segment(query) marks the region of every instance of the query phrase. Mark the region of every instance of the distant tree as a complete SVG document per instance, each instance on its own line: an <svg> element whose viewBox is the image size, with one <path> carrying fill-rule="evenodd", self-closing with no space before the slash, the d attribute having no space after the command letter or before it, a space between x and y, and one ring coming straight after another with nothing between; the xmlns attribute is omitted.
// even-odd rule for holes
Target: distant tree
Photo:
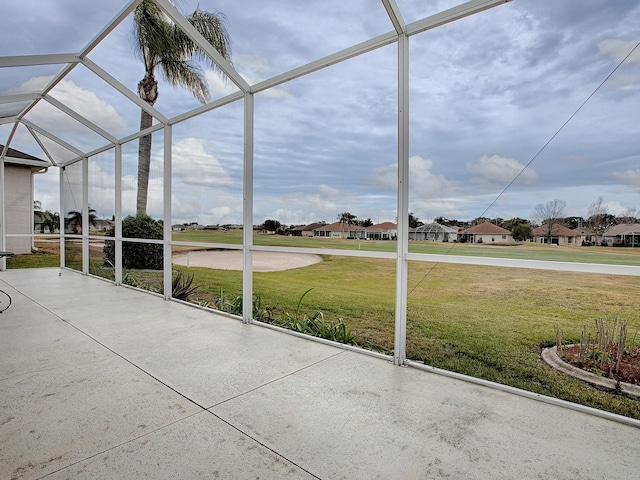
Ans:
<svg viewBox="0 0 640 480"><path fill-rule="evenodd" d="M342 212L338 217L339 222L348 225L356 224L357 216L354 215L349 212Z"/></svg>
<svg viewBox="0 0 640 480"><path fill-rule="evenodd" d="M372 220L370 219L372 218L368 218L366 219L361 221L360 224L363 227L369 227L374 225Z"/></svg>
<svg viewBox="0 0 640 480"><path fill-rule="evenodd" d="M122 249L122 262L123 268L130 269L144 269L161 270L163 267L163 245L154 243L123 242ZM161 222L157 221L146 215L126 216L122 222L122 234L124 238L153 239L159 240L163 239L163 227ZM115 267L115 244L113 240L106 240L103 250L104 256L104 266ZM115 227L110 227L105 233L107 237L115 237Z"/></svg>
<svg viewBox="0 0 640 480"><path fill-rule="evenodd" d="M408 221L409 225L409 228L416 228L419 226L424 225L424 222L420 221L419 218L412 213L409 213Z"/></svg>
<svg viewBox="0 0 640 480"><path fill-rule="evenodd" d="M434 223L447 226L454 227L466 228L470 226L472 226L467 222L465 222L454 219L449 219L441 216L434 219Z"/></svg>
<svg viewBox="0 0 640 480"><path fill-rule="evenodd" d="M522 223L514 226L510 231L512 232L512 236L515 241L525 241L532 237L532 229L530 223Z"/></svg>
<svg viewBox="0 0 640 480"><path fill-rule="evenodd" d="M520 218L514 218L509 220L503 220L499 226L508 230L511 231L513 239L517 241L524 241L531 237L531 226L529 220L524 219Z"/></svg>
<svg viewBox="0 0 640 480"><path fill-rule="evenodd" d="M487 222L491 222L491 219L487 217L479 217L471 221L472 226L478 225Z"/></svg>
<svg viewBox="0 0 640 480"><path fill-rule="evenodd" d="M534 220L544 227L544 233L548 244L551 244L554 225L563 225L565 217L566 201L556 199L542 204L536 205L533 215Z"/></svg>
<svg viewBox="0 0 640 480"><path fill-rule="evenodd" d="M39 218L41 222L40 225L40 233L45 233L45 228L48 228L49 233L53 233L60 228L60 218L59 213L55 212L51 212L50 210L47 210L43 212L37 212Z"/></svg>
<svg viewBox="0 0 640 480"><path fill-rule="evenodd" d="M615 216L609 214L607 206L603 204L603 200L602 197L598 197L598 199L589 206L588 213L587 224L595 236L597 242L598 237L602 237L603 233L611 226L615 224L616 220Z"/></svg>
<svg viewBox="0 0 640 480"><path fill-rule="evenodd" d="M570 217L566 217L564 220L564 225L568 228L573 229L580 228L584 227L587 223L582 216L571 216Z"/></svg>
<svg viewBox="0 0 640 480"><path fill-rule="evenodd" d="M68 214L68 218L67 229L72 233L77 234L82 232L83 218L81 212L77 211L70 211ZM95 210L89 206L88 213L89 211L89 223L95 227L97 224L97 218Z"/></svg>
<svg viewBox="0 0 640 480"><path fill-rule="evenodd" d="M638 223L639 219L638 220L639 213L636 208L626 208L621 214L617 216L617 224L629 224Z"/></svg>
<svg viewBox="0 0 640 480"><path fill-rule="evenodd" d="M281 224L279 221L271 219L267 219L263 224L264 231L265 230L269 232L276 232L281 228Z"/></svg>

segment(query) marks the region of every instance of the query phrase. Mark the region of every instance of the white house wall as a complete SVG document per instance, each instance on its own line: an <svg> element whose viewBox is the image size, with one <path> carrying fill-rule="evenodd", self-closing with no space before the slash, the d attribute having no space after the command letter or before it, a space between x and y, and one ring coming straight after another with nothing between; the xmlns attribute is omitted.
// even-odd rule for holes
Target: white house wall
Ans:
<svg viewBox="0 0 640 480"><path fill-rule="evenodd" d="M33 230L32 219L32 214L33 202L31 198L31 188L32 176L29 168L17 167L9 164L5 164L5 205L6 221L5 225L6 229L6 249L16 254L20 254L31 253L31 247L32 243L31 236ZM12 236L14 235L25 235L23 236Z"/></svg>

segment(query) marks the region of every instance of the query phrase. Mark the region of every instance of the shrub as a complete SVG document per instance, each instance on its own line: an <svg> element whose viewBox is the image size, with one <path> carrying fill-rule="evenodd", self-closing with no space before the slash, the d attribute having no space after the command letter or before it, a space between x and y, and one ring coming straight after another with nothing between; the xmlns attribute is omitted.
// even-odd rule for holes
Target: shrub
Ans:
<svg viewBox="0 0 640 480"><path fill-rule="evenodd" d="M123 268L130 269L144 269L161 270L163 267L163 245L157 244L143 243L123 242L122 255ZM163 227L161 222L157 221L146 215L126 216L122 222L122 234L124 238L152 239L163 240ZM104 249L104 265L113 267L115 264L115 241L106 239ZM106 231L106 236L115 237L115 229L112 227Z"/></svg>

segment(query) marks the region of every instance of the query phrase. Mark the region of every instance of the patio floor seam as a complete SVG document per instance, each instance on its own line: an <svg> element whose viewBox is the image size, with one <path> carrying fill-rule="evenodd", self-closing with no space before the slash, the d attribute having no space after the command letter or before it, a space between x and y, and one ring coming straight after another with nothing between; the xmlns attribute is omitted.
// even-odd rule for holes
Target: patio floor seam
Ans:
<svg viewBox="0 0 640 480"><path fill-rule="evenodd" d="M314 478L321 480L321 478L266 444L251 435L211 410L216 407L234 400L303 371L347 352L346 350L342 350L264 383L208 407L202 405L184 393L173 387L123 355L96 338L76 325L57 314L44 305L20 291L16 290L22 295L45 310L53 316L74 329L114 355L126 362L163 386L180 396L201 410L159 427L151 431L115 445L69 464L40 478L44 478L123 446L150 435L197 415L207 413L230 427L270 452Z"/></svg>

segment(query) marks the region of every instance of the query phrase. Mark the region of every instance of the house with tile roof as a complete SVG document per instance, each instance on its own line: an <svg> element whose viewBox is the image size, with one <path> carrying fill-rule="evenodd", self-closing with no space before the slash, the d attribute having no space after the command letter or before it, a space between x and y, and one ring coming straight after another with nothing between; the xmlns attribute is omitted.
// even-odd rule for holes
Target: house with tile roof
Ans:
<svg viewBox="0 0 640 480"><path fill-rule="evenodd" d="M487 221L486 222L479 224L458 232L458 242L479 243L499 243L512 242L513 238L510 231Z"/></svg>
<svg viewBox="0 0 640 480"><path fill-rule="evenodd" d="M20 151L0 145L0 156L4 169L4 188L3 197L4 223L2 227L6 236L6 243L3 249L18 254L31 253L33 246L34 220L34 175L46 172L51 163Z"/></svg>
<svg viewBox="0 0 640 480"><path fill-rule="evenodd" d="M636 223L634 224L621 224L613 226L606 230L603 234L603 241L607 243L610 246L619 246L640 247L640 224Z"/></svg>
<svg viewBox="0 0 640 480"><path fill-rule="evenodd" d="M582 235L581 232L556 223L554 223L549 230L549 227L547 223L533 229L531 233L535 243L549 244L563 246L581 246Z"/></svg>
<svg viewBox="0 0 640 480"><path fill-rule="evenodd" d="M415 228L409 228L409 240L427 241L446 242L453 242L457 241L458 231L458 227L451 227L435 223L428 223Z"/></svg>
<svg viewBox="0 0 640 480"><path fill-rule="evenodd" d="M367 227L366 228L366 238L369 240L397 240L398 228L396 223L390 222L385 222Z"/></svg>
<svg viewBox="0 0 640 480"><path fill-rule="evenodd" d="M338 238L343 238L366 239L366 228L358 225L341 222L335 222L328 225L323 225L313 230L313 237Z"/></svg>
<svg viewBox="0 0 640 480"><path fill-rule="evenodd" d="M293 236L314 237L314 230L321 227L327 224L322 222L316 222L318 223L313 223L306 225L301 225L296 227L291 230Z"/></svg>

